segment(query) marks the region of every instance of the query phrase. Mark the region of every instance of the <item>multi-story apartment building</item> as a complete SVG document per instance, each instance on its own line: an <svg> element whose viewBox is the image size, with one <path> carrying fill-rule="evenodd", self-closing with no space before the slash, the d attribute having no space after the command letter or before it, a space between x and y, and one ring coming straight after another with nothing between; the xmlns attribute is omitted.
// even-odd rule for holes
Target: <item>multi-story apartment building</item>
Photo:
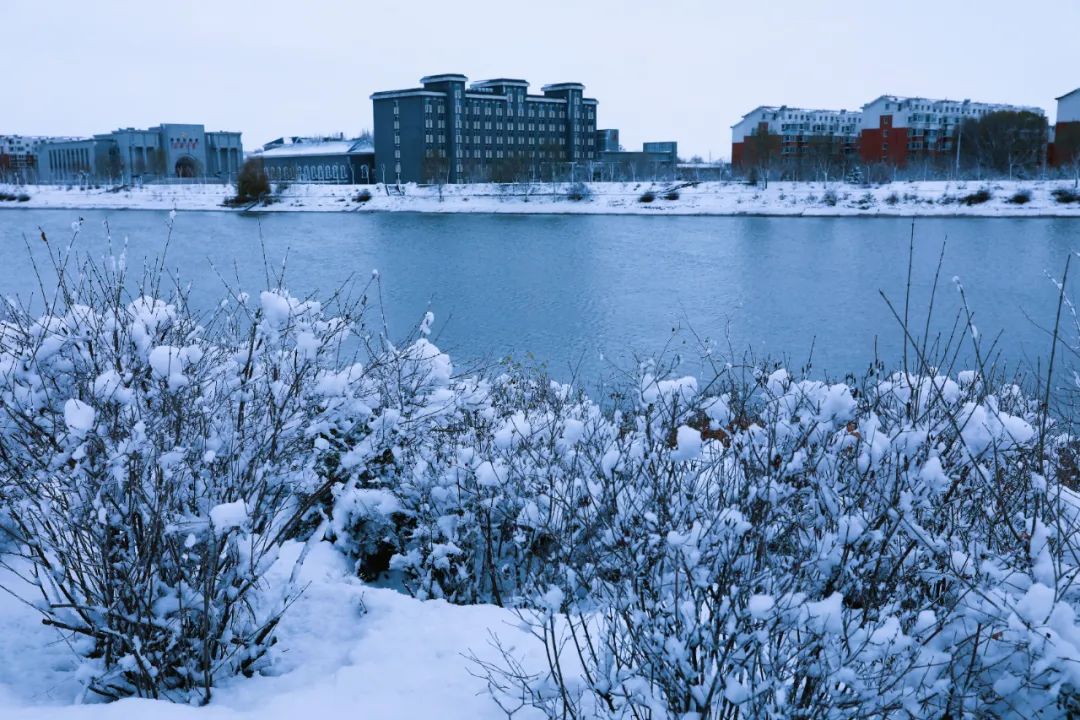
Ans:
<svg viewBox="0 0 1080 720"><path fill-rule="evenodd" d="M423 77L419 88L377 92L370 96L373 102L376 179L381 182L456 182L517 179L561 174L595 158L597 100L585 97L581 83L559 83L542 86L542 95L529 94L527 80L502 78L472 83L462 74L444 74Z"/></svg>
<svg viewBox="0 0 1080 720"><path fill-rule="evenodd" d="M785 106L761 106L748 113L732 127L732 165L743 168L779 161L794 165L809 161L840 162L857 157L860 130L862 126L862 114L857 111L798 108Z"/></svg>
<svg viewBox="0 0 1080 720"><path fill-rule="evenodd" d="M1027 112L1044 116L1043 109L1035 107L963 101L882 95L863 106L860 154L864 163L881 163L903 167L913 161L925 159L935 160L945 158L958 151L957 142L960 124L969 119L978 119L992 112Z"/></svg>
<svg viewBox="0 0 1080 720"><path fill-rule="evenodd" d="M1080 165L1080 87L1056 99L1057 107L1055 124L1052 130L1053 134L1053 141L1049 151L1049 161L1051 165L1062 167L1073 165Z"/></svg>
<svg viewBox="0 0 1080 720"><path fill-rule="evenodd" d="M0 135L0 182L36 182L38 162L37 157L37 149L40 144L47 141L60 139L40 136Z"/></svg>
<svg viewBox="0 0 1080 720"><path fill-rule="evenodd" d="M42 142L37 148L40 181L47 182L111 181L116 182L150 181L168 178L186 178L223 182L235 178L244 159L240 132L209 132L200 124L163 124L147 129L126 128L84 139L70 139Z"/></svg>

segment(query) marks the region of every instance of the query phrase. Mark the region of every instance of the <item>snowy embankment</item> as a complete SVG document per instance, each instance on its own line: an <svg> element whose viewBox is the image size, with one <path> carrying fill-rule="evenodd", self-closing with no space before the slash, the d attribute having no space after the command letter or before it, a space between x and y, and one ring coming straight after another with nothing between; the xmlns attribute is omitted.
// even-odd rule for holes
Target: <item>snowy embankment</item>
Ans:
<svg viewBox="0 0 1080 720"><path fill-rule="evenodd" d="M276 202L252 208L261 211L425 212L454 213L834 216L931 216L1018 217L1053 216L1080 217L1080 200L1071 180L1040 181L915 181L866 186L837 182L771 182L767 188L731 182L703 182L689 187L679 182L486 184L434 186L362 186L293 184L276 193ZM220 210L233 187L220 185L154 185L118 190L69 188L52 186L0 187L0 191L29 195L29 200L0 202L0 208L149 209ZM979 191L986 191L988 198L979 202Z"/></svg>
<svg viewBox="0 0 1080 720"><path fill-rule="evenodd" d="M422 602L395 591L366 585L354 577L345 558L326 543L315 546L304 564L300 579L308 588L282 621L272 673L248 679L236 678L217 691L212 705L201 708L159 700L131 699L105 704L72 704L86 693L76 671L77 662L58 632L41 624L39 612L0 592L0 716L6 720L140 720L146 717L207 720L290 720L296 717L467 720L506 717L485 693L485 682L471 674L467 655L474 652L480 659L495 660L496 653L489 643L489 632L524 650L543 652L543 647L530 644L512 611L488 605L456 606L441 600ZM301 545L295 543L283 549L282 558L268 578L269 583L284 583ZM12 580L5 572L0 583ZM536 657L537 670L544 663Z"/></svg>

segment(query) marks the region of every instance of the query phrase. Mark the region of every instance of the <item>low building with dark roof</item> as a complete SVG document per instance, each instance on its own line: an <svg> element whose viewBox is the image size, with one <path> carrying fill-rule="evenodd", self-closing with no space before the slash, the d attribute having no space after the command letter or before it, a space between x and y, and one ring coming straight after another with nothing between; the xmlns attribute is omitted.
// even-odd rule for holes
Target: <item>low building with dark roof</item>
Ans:
<svg viewBox="0 0 1080 720"><path fill-rule="evenodd" d="M270 182L324 183L335 184L366 184L374 182L375 153L373 144L367 139L321 138L289 137L276 140L266 144L253 155L261 159Z"/></svg>

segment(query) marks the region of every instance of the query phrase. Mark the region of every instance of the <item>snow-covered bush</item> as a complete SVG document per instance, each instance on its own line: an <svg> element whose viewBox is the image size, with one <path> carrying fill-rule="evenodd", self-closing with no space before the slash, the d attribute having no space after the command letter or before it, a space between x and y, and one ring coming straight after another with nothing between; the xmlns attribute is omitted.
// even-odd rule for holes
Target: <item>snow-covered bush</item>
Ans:
<svg viewBox="0 0 1080 720"><path fill-rule="evenodd" d="M332 518L329 537L355 560L361 576L375 577L389 570L408 591L421 598L444 598L457 603L491 602L512 606L567 553L581 550L568 541L576 531L563 523L577 517L558 506L589 471L576 447L599 428L610 428L601 411L578 391L546 380L542 375L513 370L490 379L471 377L451 378L449 360L423 338L407 353L372 371L379 410L343 441L331 457L344 470L328 515Z"/></svg>
<svg viewBox="0 0 1080 720"><path fill-rule="evenodd" d="M326 381L358 319L347 306L335 317L325 317L320 303L298 300L281 289L230 298L213 314L201 318L191 311L181 287L169 292L159 268L145 271L141 279L129 278L123 257L69 268L69 257L56 255L57 294L37 313L9 305L0 332L0 526L18 548L0 560L40 592L40 599L23 598L42 612L44 622L69 634L72 649L85 660L80 674L90 692L109 699L132 695L205 702L222 676L258 671L282 613L300 590L293 586L266 588L261 581L282 542L300 532L302 519L332 484L320 475L312 448L317 432L357 402L347 386Z"/></svg>
<svg viewBox="0 0 1080 720"><path fill-rule="evenodd" d="M1080 643L1076 499L1057 484L1049 446L1059 442L1040 409L1015 386L963 372L956 381L928 372L868 378L860 385L797 381L780 369L746 385L720 378L711 385L718 393L698 393L696 382L644 380L638 408L615 419L602 444L582 450L601 459L596 471L580 479L589 501L563 507L589 507L587 563L560 566L561 577L533 589L532 611L522 611L551 658L547 673L527 672L507 649L503 664L483 666L495 697L508 711L525 704L543 709L548 717L797 718L1062 716L1078 700Z"/></svg>

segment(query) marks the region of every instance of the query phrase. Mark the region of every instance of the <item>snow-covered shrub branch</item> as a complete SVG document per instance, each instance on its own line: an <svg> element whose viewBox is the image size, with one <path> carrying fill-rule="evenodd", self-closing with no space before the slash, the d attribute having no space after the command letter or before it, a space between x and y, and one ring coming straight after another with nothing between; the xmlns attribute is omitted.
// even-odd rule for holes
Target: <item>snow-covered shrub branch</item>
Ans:
<svg viewBox="0 0 1080 720"><path fill-rule="evenodd" d="M362 307L346 303L330 318L318 302L298 300L283 290L269 289L254 300L243 294L228 298L215 313L200 318L189 308L183 287L169 287L159 266L131 278L124 257L77 263L65 251L53 256L57 292L42 288L47 307L36 313L9 303L0 332L0 509L18 550L0 560L40 592L40 599L23 598L41 611L45 622L63 631L84 663L80 674L90 692L109 699L133 695L205 702L222 676L255 673L273 642L276 624L300 587L265 587L262 579L283 541L300 533L319 493L330 490L311 451L313 434L355 401L346 388L325 382L338 366L349 334L359 328Z"/></svg>
<svg viewBox="0 0 1080 720"><path fill-rule="evenodd" d="M780 369L748 387L719 380L720 395L702 394L692 379L659 381L646 375L632 417L613 417L604 443L579 446L596 471L580 479L589 501L563 504L580 509L590 548L558 569L561 576L535 588L524 616L546 648L551 667L541 674L527 673L508 650L502 664L482 666L495 696L510 711L525 704L540 708L550 717L719 718L752 717L960 717L971 713L1002 717L1054 716L1076 701L1080 631L1075 619L1078 513L1075 496L1058 484L1054 448L1064 440L1049 428L1046 458L1040 442L1041 409L1015 386L964 373L958 382L942 376L868 378L860 387L795 380Z"/></svg>

